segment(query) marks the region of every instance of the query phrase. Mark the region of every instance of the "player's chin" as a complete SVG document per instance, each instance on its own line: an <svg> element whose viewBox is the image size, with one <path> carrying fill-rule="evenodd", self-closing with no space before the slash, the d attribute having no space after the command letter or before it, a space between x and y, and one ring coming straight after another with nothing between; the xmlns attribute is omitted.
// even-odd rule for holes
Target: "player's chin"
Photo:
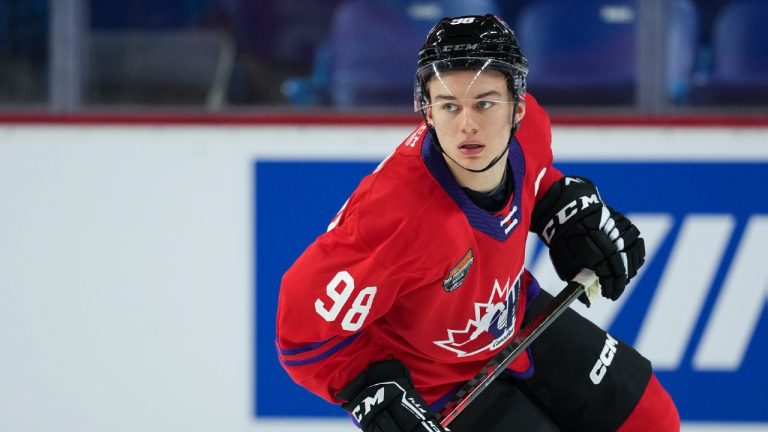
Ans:
<svg viewBox="0 0 768 432"><path fill-rule="evenodd" d="M475 170L484 168L489 163L491 158L486 156L485 152L477 154L469 154L459 151L449 152L448 155L452 162L466 169Z"/></svg>
<svg viewBox="0 0 768 432"><path fill-rule="evenodd" d="M489 164L490 159L482 157L461 157L459 160L463 167L474 170L478 170L483 168Z"/></svg>

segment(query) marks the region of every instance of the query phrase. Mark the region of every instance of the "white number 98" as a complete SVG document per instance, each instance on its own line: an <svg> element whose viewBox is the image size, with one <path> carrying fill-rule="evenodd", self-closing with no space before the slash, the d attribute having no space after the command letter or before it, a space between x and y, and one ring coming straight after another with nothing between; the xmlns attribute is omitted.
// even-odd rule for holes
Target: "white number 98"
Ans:
<svg viewBox="0 0 768 432"><path fill-rule="evenodd" d="M316 299L315 304L315 310L322 318L329 322L335 321L354 290L354 280L350 274L346 271L341 271L335 275L333 279L326 285L326 293L328 297L333 303L329 310L325 305L322 299ZM341 326L344 330L351 331L355 331L361 328L364 321L370 311L371 305L377 290L376 286L371 286L363 289L358 293L342 320Z"/></svg>
<svg viewBox="0 0 768 432"><path fill-rule="evenodd" d="M449 23L452 25L465 24L469 24L473 22L474 22L474 17L466 17L462 18L458 18L454 19Z"/></svg>

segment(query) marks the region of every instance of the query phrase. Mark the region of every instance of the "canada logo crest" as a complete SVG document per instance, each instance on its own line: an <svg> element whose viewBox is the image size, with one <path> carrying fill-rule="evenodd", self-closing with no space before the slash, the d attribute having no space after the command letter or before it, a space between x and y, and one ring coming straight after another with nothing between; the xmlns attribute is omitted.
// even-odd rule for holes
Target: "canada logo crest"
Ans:
<svg viewBox="0 0 768 432"><path fill-rule="evenodd" d="M436 345L455 353L459 357L470 356L488 350L495 350L506 342L514 334L516 321L516 312L519 300L522 275L522 271L513 281L511 277L503 283L496 279L487 301L474 303L473 316L469 317L462 328L454 329L447 329L447 338L443 340L433 341Z"/></svg>

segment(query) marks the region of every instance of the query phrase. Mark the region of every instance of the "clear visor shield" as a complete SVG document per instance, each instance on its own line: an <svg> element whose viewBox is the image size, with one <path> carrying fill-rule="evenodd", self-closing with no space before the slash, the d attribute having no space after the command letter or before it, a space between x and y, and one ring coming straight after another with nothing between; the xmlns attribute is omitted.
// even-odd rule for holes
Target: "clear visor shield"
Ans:
<svg viewBox="0 0 768 432"><path fill-rule="evenodd" d="M430 108L464 105L491 105L510 104L515 102L514 94L509 88L522 89L522 83L509 83L517 70L513 65L494 59L472 58L454 58L449 60L436 61L419 69L416 74L414 85L414 110L418 112Z"/></svg>

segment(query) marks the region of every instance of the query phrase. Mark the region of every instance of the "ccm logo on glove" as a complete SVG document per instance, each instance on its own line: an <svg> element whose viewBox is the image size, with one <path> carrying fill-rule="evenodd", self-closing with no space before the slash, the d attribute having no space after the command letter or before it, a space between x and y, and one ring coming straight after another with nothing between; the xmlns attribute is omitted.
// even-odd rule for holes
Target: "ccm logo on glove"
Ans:
<svg viewBox="0 0 768 432"><path fill-rule="evenodd" d="M380 387L373 397L366 397L361 404L358 405L353 409L352 414L359 423L362 419L363 415L366 415L370 413L372 407L383 402L384 400L385 387ZM359 413L364 406L364 414Z"/></svg>
<svg viewBox="0 0 768 432"><path fill-rule="evenodd" d="M550 244L558 225L563 225L576 214L579 210L583 210L594 204L602 204L596 192L593 194L579 197L568 203L558 211L542 230L541 236L546 243ZM564 177L564 183L567 187L571 182L576 182L585 183L582 180L571 177Z"/></svg>

